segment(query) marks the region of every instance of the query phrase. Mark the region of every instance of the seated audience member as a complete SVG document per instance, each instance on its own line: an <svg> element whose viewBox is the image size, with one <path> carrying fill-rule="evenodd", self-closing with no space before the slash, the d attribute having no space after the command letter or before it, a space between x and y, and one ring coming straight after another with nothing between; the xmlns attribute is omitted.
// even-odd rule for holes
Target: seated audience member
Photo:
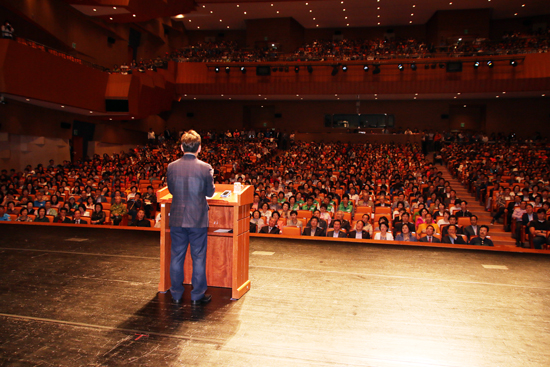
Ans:
<svg viewBox="0 0 550 367"><path fill-rule="evenodd" d="M49 200L45 202L46 215L48 215L56 217L58 214L58 213L57 209L51 207L51 200L50 202Z"/></svg>
<svg viewBox="0 0 550 367"><path fill-rule="evenodd" d="M265 203L264 202L261 206L261 209L259 210L262 217L266 217L268 220L271 216L271 212L269 209L269 204Z"/></svg>
<svg viewBox="0 0 550 367"><path fill-rule="evenodd" d="M101 225L105 223L106 217L105 213L103 211L103 207L101 203L96 203L95 206L94 210L92 214L90 224Z"/></svg>
<svg viewBox="0 0 550 367"><path fill-rule="evenodd" d="M342 197L342 201L339 205L338 207L338 211L341 211L345 213L353 213L353 206L351 202L348 194L344 194Z"/></svg>
<svg viewBox="0 0 550 367"><path fill-rule="evenodd" d="M530 222L529 225L529 232L531 236L533 243L535 249L542 249L543 245L550 245L550 237L546 237L546 233L550 228L550 223L546 219L546 213L544 209L539 209L537 212L537 219Z"/></svg>
<svg viewBox="0 0 550 367"><path fill-rule="evenodd" d="M283 220L282 220L279 212L277 211L273 211L272 216L271 218L275 218L276 222L275 221L277 228L281 229L283 226Z"/></svg>
<svg viewBox="0 0 550 367"><path fill-rule="evenodd" d="M387 217L385 216L383 216L379 218L378 223L375 223L374 231L380 231L380 225L381 223L385 223L389 230L389 221Z"/></svg>
<svg viewBox="0 0 550 367"><path fill-rule="evenodd" d="M116 196L115 201L111 206L110 211L111 209L111 220L113 223L113 225L118 226L121 222L123 218L123 216L127 214L127 212L126 205L122 203L122 199L120 196Z"/></svg>
<svg viewBox="0 0 550 367"><path fill-rule="evenodd" d="M145 211L142 209L141 209L137 212L136 219L132 222L131 226L140 227L151 227L151 224L149 220L145 218Z"/></svg>
<svg viewBox="0 0 550 367"><path fill-rule="evenodd" d="M85 206L84 204L80 204L78 208L78 212L79 210L81 214L81 217L91 217L91 213L87 211Z"/></svg>
<svg viewBox="0 0 550 367"><path fill-rule="evenodd" d="M407 226L409 229L409 233L415 232L415 227L413 223L409 221L410 216L409 213L405 212L401 215L401 222L396 224L395 230L396 234L398 232L403 232L402 229L403 226Z"/></svg>
<svg viewBox="0 0 550 367"><path fill-rule="evenodd" d="M259 229L261 229L265 224L262 218L261 217L261 213L259 210L255 210L252 214L250 221L251 224L254 224L255 228L255 232L252 233L258 233ZM252 225L251 227L250 226L252 232Z"/></svg>
<svg viewBox="0 0 550 367"><path fill-rule="evenodd" d="M147 186L147 191L143 197L143 202L145 205L145 217L147 218L151 218L151 212L155 211L157 207L157 196L155 193L155 189L151 186Z"/></svg>
<svg viewBox="0 0 550 367"><path fill-rule="evenodd" d="M441 228L446 225L450 224L449 217L450 219L450 212L448 211L444 211L443 216L443 218L439 219L436 224Z"/></svg>
<svg viewBox="0 0 550 367"><path fill-rule="evenodd" d="M363 230L369 233L370 238L373 238L373 235L374 229L370 222L370 215L368 214L363 214L361 219L365 224L363 228Z"/></svg>
<svg viewBox="0 0 550 367"><path fill-rule="evenodd" d="M461 200L460 207L461 209L457 212L455 213L456 217L470 217L473 215L467 208L467 201L463 200L462 202Z"/></svg>
<svg viewBox="0 0 550 367"><path fill-rule="evenodd" d="M277 219L274 217L270 217L269 220L268 225L265 226L260 229L259 233L270 234L279 234L280 232L279 228L277 228Z"/></svg>
<svg viewBox="0 0 550 367"><path fill-rule="evenodd" d="M28 202L26 206L26 207L28 211L28 215L36 215L33 205L33 202Z"/></svg>
<svg viewBox="0 0 550 367"><path fill-rule="evenodd" d="M327 210L327 205L325 204L321 204L320 209L320 213L319 218L325 221L329 225L331 224L332 218L330 214Z"/></svg>
<svg viewBox="0 0 550 367"><path fill-rule="evenodd" d="M300 227L302 230L303 225L302 221L297 219L297 214L298 214L296 210L292 210L290 213L290 217L287 221L286 226L293 226Z"/></svg>
<svg viewBox="0 0 550 367"><path fill-rule="evenodd" d="M44 223L48 223L50 222L48 218L46 216L46 211L45 207L41 207L38 209L38 213L34 221L35 222Z"/></svg>
<svg viewBox="0 0 550 367"><path fill-rule="evenodd" d="M343 229L349 232L351 227L349 221L348 221L344 219L344 212L342 211L337 211L335 217L335 219L339 220L341 224L341 229ZM334 220L330 223L329 228L333 228L333 226Z"/></svg>
<svg viewBox="0 0 550 367"><path fill-rule="evenodd" d="M324 237L325 235L325 231L321 228L318 225L318 220L315 216L310 222L310 226L305 228L302 233L303 236L313 236Z"/></svg>
<svg viewBox="0 0 550 367"><path fill-rule="evenodd" d="M135 195L132 200L129 200L127 205L128 209L128 214L131 218L133 222L134 221L136 216L137 216L137 212L143 208L143 202L141 199L141 193L137 192Z"/></svg>
<svg viewBox="0 0 550 367"><path fill-rule="evenodd" d="M528 204L524 201L522 201L519 207L515 207L514 211L512 215L513 220L516 220L516 234L515 232L516 240L516 246L518 247L523 246L521 235L522 229L524 226L526 229L529 223L537 218L537 215L534 211L533 204ZM525 231L528 236L529 232L527 229Z"/></svg>
<svg viewBox="0 0 550 367"><path fill-rule="evenodd" d="M326 237L342 238L346 238L347 237L345 232L341 230L341 224L340 220L337 219L333 221L333 229L327 231Z"/></svg>
<svg viewBox="0 0 550 367"><path fill-rule="evenodd" d="M442 238L446 236L447 236L448 233L447 232L450 225L452 225L456 226L456 234L463 234L462 228L458 227L457 222L458 220L456 216L452 215L449 218L449 220L450 224L442 228L441 231Z"/></svg>
<svg viewBox="0 0 550 367"><path fill-rule="evenodd" d="M326 231L328 228L328 224L324 219L320 218L320 214L321 212L317 209L313 211L312 218L315 217L318 219L318 226L324 230ZM310 220L307 224L307 226L311 226L310 225L311 218Z"/></svg>
<svg viewBox="0 0 550 367"><path fill-rule="evenodd" d="M515 199L515 197L512 197L510 193L510 187L506 187L504 191L505 192L497 194L496 202L497 210L496 214L494 215L492 220L491 221L491 225L492 225L499 220L501 216L505 213L506 206L506 202L512 200L516 201L518 203L518 207L521 200L521 198Z"/></svg>
<svg viewBox="0 0 550 367"><path fill-rule="evenodd" d="M260 199L260 195L258 193L254 193L254 197L251 209L258 210L260 209L260 204L261 206Z"/></svg>
<svg viewBox="0 0 550 367"><path fill-rule="evenodd" d="M282 209L282 205L278 202L278 198L277 194L272 194L271 197L271 201L269 205L269 209L273 211L278 211Z"/></svg>
<svg viewBox="0 0 550 367"><path fill-rule="evenodd" d="M45 206L46 202L43 200L43 196L42 193L38 192L36 195L33 205L35 206L33 207L41 207Z"/></svg>
<svg viewBox="0 0 550 367"><path fill-rule="evenodd" d="M417 228L421 225L420 224L426 223L426 215L430 214L429 213L429 212L426 208L422 208L419 212L419 215L416 216L415 225Z"/></svg>
<svg viewBox="0 0 550 367"><path fill-rule="evenodd" d="M445 228L447 228L447 235L443 237L442 242L441 240L442 243L455 244L466 244L466 243L462 237L463 236L457 235L457 231L458 227L453 224L451 224Z"/></svg>
<svg viewBox="0 0 550 367"><path fill-rule="evenodd" d="M32 220L28 215L28 209L26 208L22 208L20 211L19 215L16 219L17 222L32 222Z"/></svg>
<svg viewBox="0 0 550 367"><path fill-rule="evenodd" d="M66 209L67 210L67 214L65 215L72 217L74 215L74 211L71 209L71 205L67 202L65 202L62 207Z"/></svg>
<svg viewBox="0 0 550 367"><path fill-rule="evenodd" d="M440 243L441 242L439 238L435 237L434 236L435 231L433 225L432 227L431 225L426 228L426 236L420 238L419 241L420 242L436 243Z"/></svg>
<svg viewBox="0 0 550 367"><path fill-rule="evenodd" d="M488 238L487 239L488 230L489 232L489 227L485 225L481 225L479 228L479 237L477 237L473 238L470 242L471 245L484 246L494 246L492 240Z"/></svg>
<svg viewBox="0 0 550 367"><path fill-rule="evenodd" d="M10 215L13 214L17 214L15 207L15 203L13 201L9 201L7 205L6 212L6 213Z"/></svg>
<svg viewBox="0 0 550 367"><path fill-rule="evenodd" d="M371 237L369 232L364 229L364 224L363 220L358 220L356 223L356 229L352 231L349 232L348 237L348 238L361 239L370 239Z"/></svg>
<svg viewBox="0 0 550 367"><path fill-rule="evenodd" d="M9 22L10 21L5 21L3 25L1 27L2 38L9 39L15 39L14 36L14 29Z"/></svg>
<svg viewBox="0 0 550 367"><path fill-rule="evenodd" d="M480 227L477 223L478 219L476 215L472 215L471 217L470 215L470 225L463 228L463 232L467 237L468 241L470 241L470 238L474 236L478 236Z"/></svg>
<svg viewBox="0 0 550 367"><path fill-rule="evenodd" d="M306 203L302 205L302 210L310 210L308 211L314 212L317 208L317 204L314 203L314 198L310 196L308 196L306 200Z"/></svg>
<svg viewBox="0 0 550 367"><path fill-rule="evenodd" d="M57 195L52 195L50 199L50 204L52 208L59 209L61 206L59 199Z"/></svg>
<svg viewBox="0 0 550 367"><path fill-rule="evenodd" d="M59 211L59 215L54 219L54 223L63 223L68 224L72 223L71 219L66 216L67 214L67 209L65 208L61 208Z"/></svg>
<svg viewBox="0 0 550 367"><path fill-rule="evenodd" d="M418 234L425 233L426 227L429 225L431 225L438 234L440 231L439 226L433 222L433 218L431 214L427 213L425 217L425 223L420 224L417 229L417 232Z"/></svg>
<svg viewBox="0 0 550 367"><path fill-rule="evenodd" d="M78 209L78 204L77 204L75 199L74 197L70 197L68 201L69 205L71 206L71 210L73 210L73 211Z"/></svg>
<svg viewBox="0 0 550 367"><path fill-rule="evenodd" d="M77 224L88 224L86 220L82 219L81 218L81 213L78 209L76 212L75 210L74 217L72 223Z"/></svg>
<svg viewBox="0 0 550 367"><path fill-rule="evenodd" d="M127 202L134 199L137 193L137 186L133 185L135 186L131 186L130 191L127 196Z"/></svg>
<svg viewBox="0 0 550 367"><path fill-rule="evenodd" d="M383 240L392 241L394 240L393 236L389 231L388 233L389 227L389 225L385 222L380 222L379 224L380 232L377 232L374 237L375 240Z"/></svg>
<svg viewBox="0 0 550 367"><path fill-rule="evenodd" d="M443 217L445 216L445 212L447 212L446 208L445 210L445 206L442 202L438 205L438 209L433 212L432 215L434 219L435 217L436 221L438 217ZM448 224L447 222L446 224ZM450 213L449 214L450 216Z"/></svg>
<svg viewBox="0 0 550 367"><path fill-rule="evenodd" d="M92 196L90 196L86 198L86 203L85 205L86 209L91 209L92 211L95 207L95 203L94 200Z"/></svg>
<svg viewBox="0 0 550 367"><path fill-rule="evenodd" d="M284 202L280 205L282 205L282 208L280 213L281 217L287 219L287 221L290 217L290 205L288 202Z"/></svg>
<svg viewBox="0 0 550 367"><path fill-rule="evenodd" d="M405 225L406 226L402 226L402 232L396 235L395 240L398 241L403 241L416 242L417 240L416 236L409 231L409 227ZM431 225L433 229L433 227L431 224L430 227Z"/></svg>
<svg viewBox="0 0 550 367"><path fill-rule="evenodd" d="M107 203L108 201L107 197L104 195L100 189L96 189L94 199L95 203Z"/></svg>

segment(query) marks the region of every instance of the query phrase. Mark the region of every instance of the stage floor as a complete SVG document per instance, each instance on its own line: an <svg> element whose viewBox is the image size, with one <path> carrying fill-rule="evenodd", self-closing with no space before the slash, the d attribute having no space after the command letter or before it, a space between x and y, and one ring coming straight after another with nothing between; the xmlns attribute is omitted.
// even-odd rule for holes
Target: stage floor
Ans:
<svg viewBox="0 0 550 367"><path fill-rule="evenodd" d="M230 301L230 290L210 288L214 301L198 310L190 306L188 291L184 305L171 305L169 294L157 294L159 274L159 233L122 230L21 226L5 225L0 238L1 261L0 266L0 365L7 366L404 366L550 366L550 257L538 255L408 247L265 239L253 238L250 242L250 268L251 290L239 301Z"/></svg>

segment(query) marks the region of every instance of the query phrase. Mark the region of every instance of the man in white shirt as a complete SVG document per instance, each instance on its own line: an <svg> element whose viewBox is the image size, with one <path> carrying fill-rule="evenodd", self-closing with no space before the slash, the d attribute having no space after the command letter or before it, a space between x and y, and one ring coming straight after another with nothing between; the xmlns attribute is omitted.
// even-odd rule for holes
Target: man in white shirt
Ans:
<svg viewBox="0 0 550 367"><path fill-rule="evenodd" d="M333 225L333 230L329 230L327 233L327 237L341 238L345 238L346 237L346 233L345 232L341 230L341 222L339 219L335 219L337 220L332 221Z"/></svg>
<svg viewBox="0 0 550 367"><path fill-rule="evenodd" d="M363 230L364 226L364 222L362 220L358 220L356 224L356 230L350 232L348 237L350 238L361 239L369 239L371 238L369 232Z"/></svg>

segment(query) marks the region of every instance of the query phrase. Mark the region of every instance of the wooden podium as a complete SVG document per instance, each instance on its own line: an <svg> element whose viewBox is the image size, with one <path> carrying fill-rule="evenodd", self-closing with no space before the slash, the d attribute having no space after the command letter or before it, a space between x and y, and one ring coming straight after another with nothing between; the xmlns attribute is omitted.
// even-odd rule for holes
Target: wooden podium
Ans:
<svg viewBox="0 0 550 367"><path fill-rule="evenodd" d="M208 243L206 265L207 286L232 288L232 299L239 299L250 289L249 270L249 222L250 210L253 200L254 190L253 186L242 186L241 194L235 194L233 185L215 185L216 193L208 202L210 208L209 213ZM168 224L168 215L170 211L172 197L167 187L157 192L157 198L161 208L160 263L160 274L159 291L164 292L170 288L171 284L170 276L171 246L170 228ZM192 268L192 261L189 248L188 247L184 268L184 283L191 284ZM220 194L226 190L232 190L231 196L225 198L220 198ZM231 229L233 233L221 232L214 232L220 229Z"/></svg>

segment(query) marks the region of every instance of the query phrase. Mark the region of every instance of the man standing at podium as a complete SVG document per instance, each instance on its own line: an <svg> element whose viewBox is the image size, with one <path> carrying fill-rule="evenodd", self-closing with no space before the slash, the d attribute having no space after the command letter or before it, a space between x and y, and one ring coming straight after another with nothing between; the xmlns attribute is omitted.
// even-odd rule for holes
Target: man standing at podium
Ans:
<svg viewBox="0 0 550 367"><path fill-rule="evenodd" d="M214 196L215 190L212 166L196 158L201 150L201 137L197 132L191 130L184 133L181 137L181 148L184 153L183 157L176 161L169 164L167 172L168 189L173 196L169 220L171 239L171 259L170 270L171 286L170 290L175 303L181 303L183 297L184 263L188 245L190 245L190 250L193 266L191 300L191 305L199 305L209 303L212 295L205 294L207 289L206 270L206 265L208 218L209 209L206 198Z"/></svg>

